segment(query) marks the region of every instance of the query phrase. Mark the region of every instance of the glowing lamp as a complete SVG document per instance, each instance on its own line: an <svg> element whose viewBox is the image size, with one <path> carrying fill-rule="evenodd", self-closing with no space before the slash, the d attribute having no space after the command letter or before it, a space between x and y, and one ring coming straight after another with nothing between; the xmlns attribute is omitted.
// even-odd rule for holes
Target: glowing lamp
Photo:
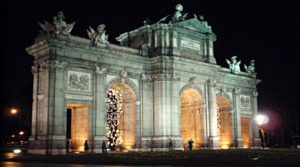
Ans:
<svg viewBox="0 0 300 167"><path fill-rule="evenodd" d="M267 116L263 114L258 114L255 118L255 120L258 126L259 125L260 126L264 124L267 124L269 120Z"/></svg>
<svg viewBox="0 0 300 167"><path fill-rule="evenodd" d="M17 109L13 108L14 109L11 109L10 113L14 115L18 113Z"/></svg>
<svg viewBox="0 0 300 167"><path fill-rule="evenodd" d="M19 134L19 135L23 136L21 135L24 135L24 131L20 131Z"/></svg>

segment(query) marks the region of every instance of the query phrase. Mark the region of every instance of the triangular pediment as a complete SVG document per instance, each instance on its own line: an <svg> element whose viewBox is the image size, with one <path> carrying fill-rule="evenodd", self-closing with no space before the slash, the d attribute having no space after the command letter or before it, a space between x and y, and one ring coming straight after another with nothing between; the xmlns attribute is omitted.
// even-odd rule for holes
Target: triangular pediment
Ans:
<svg viewBox="0 0 300 167"><path fill-rule="evenodd" d="M187 20L175 22L173 24L174 26L183 28L194 31L201 33L205 33L214 34L211 29L211 28L207 23L206 21L201 21L196 18L192 18Z"/></svg>

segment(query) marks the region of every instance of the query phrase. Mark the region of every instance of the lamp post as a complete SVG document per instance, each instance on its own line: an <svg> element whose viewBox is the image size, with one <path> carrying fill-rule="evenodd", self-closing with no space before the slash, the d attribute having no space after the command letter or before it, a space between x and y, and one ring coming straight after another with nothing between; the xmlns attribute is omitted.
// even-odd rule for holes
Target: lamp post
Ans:
<svg viewBox="0 0 300 167"><path fill-rule="evenodd" d="M264 132L263 125L267 124L269 120L267 116L263 114L258 114L255 118L255 120L257 124L259 129L259 133L261 137L261 144L262 148L264 148L266 144L265 143L265 137Z"/></svg>
<svg viewBox="0 0 300 167"><path fill-rule="evenodd" d="M13 108L10 110L10 114L13 116L19 117L18 118L18 133L17 131L19 141L21 145L21 142L23 138L24 134L25 136L25 132L24 130L26 129L27 131L26 126L27 127L27 124L25 125L26 127L25 128L23 131L21 128L22 116L23 116L25 120L24 119L25 123L26 123L26 118L24 114L22 113L21 109ZM24 125L24 123L22 124Z"/></svg>

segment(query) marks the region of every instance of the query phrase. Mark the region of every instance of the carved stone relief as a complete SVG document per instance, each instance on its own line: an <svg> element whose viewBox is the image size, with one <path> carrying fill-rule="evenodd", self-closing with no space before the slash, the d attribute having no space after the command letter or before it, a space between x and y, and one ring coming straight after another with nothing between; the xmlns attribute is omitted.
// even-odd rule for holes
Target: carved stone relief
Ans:
<svg viewBox="0 0 300 167"><path fill-rule="evenodd" d="M90 92L91 88L91 74L89 73L80 72L72 71L68 71L68 90L75 91L77 91Z"/></svg>
<svg viewBox="0 0 300 167"><path fill-rule="evenodd" d="M250 97L248 96L241 95L240 100L241 103L241 107L246 108L250 108Z"/></svg>

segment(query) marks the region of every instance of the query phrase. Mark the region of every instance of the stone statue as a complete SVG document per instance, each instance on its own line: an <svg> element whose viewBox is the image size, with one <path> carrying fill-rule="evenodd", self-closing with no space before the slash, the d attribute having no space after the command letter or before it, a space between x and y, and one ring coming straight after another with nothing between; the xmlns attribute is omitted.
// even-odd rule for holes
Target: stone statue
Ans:
<svg viewBox="0 0 300 167"><path fill-rule="evenodd" d="M176 10L174 15L174 19L178 20L179 19L182 17L182 13L181 13L183 10L183 6L181 4L177 4L175 8Z"/></svg>
<svg viewBox="0 0 300 167"><path fill-rule="evenodd" d="M59 12L58 12L57 16L54 16L53 18L53 22L52 24L46 21L44 21L44 24L40 23L39 24L40 26L45 32L50 33L54 32L56 34L60 34L69 35L72 30L74 25L75 25L75 22L71 23L72 24L67 24L65 21L64 13L61 11Z"/></svg>
<svg viewBox="0 0 300 167"><path fill-rule="evenodd" d="M184 7L180 4L177 4L175 8L176 11L175 12L173 16L172 15L172 14L166 16L161 19L157 22L156 21L156 25L158 23L165 23L172 24L173 22L185 20L186 16L187 18L188 13L182 14L183 8Z"/></svg>
<svg viewBox="0 0 300 167"><path fill-rule="evenodd" d="M232 56L231 59L231 63L227 58L226 61L228 63L231 73L235 74L239 74L240 72L240 65L241 61L239 61L237 62L236 58L238 57L236 56Z"/></svg>
<svg viewBox="0 0 300 167"><path fill-rule="evenodd" d="M97 27L97 31L96 31L90 26L89 25L89 30L87 30L88 35L91 40L91 45L94 46L99 46L100 43L109 43L108 40L108 35L106 33L105 26L106 28L105 24L101 24Z"/></svg>
<svg viewBox="0 0 300 167"><path fill-rule="evenodd" d="M251 76L256 74L255 69L255 60L251 60L250 63L250 65L248 66L244 64L244 67L247 73Z"/></svg>
<svg viewBox="0 0 300 167"><path fill-rule="evenodd" d="M184 20L186 17L188 13L186 13L183 15L182 16L183 6L181 4L177 4L175 8L176 10L173 16L172 21L172 22L177 21Z"/></svg>

